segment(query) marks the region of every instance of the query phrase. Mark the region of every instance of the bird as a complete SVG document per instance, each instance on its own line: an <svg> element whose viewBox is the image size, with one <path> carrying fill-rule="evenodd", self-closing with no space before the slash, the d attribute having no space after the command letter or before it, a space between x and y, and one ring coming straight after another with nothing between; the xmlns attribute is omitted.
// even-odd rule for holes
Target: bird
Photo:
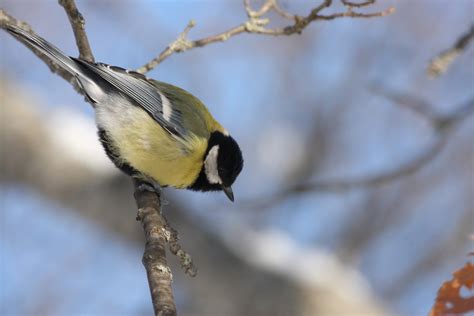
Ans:
<svg viewBox="0 0 474 316"><path fill-rule="evenodd" d="M9 25L5 29L23 43L33 47L45 55L58 67L72 76L81 92L94 109L99 139L110 159L121 171L144 184L145 188L157 191L164 187L169 187L199 191L223 191L230 201L234 201L232 185L243 168L243 157L239 145L226 129L215 119L203 103L189 92L174 85L154 80L138 72L106 64L68 56L48 41L17 26Z"/></svg>

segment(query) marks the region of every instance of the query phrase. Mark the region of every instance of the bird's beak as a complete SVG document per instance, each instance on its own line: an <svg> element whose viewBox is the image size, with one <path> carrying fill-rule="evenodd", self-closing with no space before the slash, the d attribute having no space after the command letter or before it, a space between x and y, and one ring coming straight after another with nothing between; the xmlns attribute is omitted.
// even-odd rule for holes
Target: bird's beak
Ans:
<svg viewBox="0 0 474 316"><path fill-rule="evenodd" d="M228 187L222 186L222 189L226 195L229 199L230 201L234 202L234 195L231 187L230 186Z"/></svg>

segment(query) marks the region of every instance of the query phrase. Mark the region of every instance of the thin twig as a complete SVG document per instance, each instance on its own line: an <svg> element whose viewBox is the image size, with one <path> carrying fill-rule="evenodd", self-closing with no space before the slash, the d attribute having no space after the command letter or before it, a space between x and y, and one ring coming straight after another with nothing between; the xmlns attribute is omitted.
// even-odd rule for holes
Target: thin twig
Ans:
<svg viewBox="0 0 474 316"><path fill-rule="evenodd" d="M171 55L176 52L182 52L190 48L191 44L187 38L187 35L191 29L195 26L195 23L192 19L185 28L179 35L177 39L166 47L159 55L141 67L135 70L140 73L144 73L148 72L160 64L164 60Z"/></svg>
<svg viewBox="0 0 474 316"><path fill-rule="evenodd" d="M351 7L358 7L358 8L370 5L375 3L376 0L368 0L361 2L355 2L347 0L342 0L340 1L344 4L343 5Z"/></svg>
<svg viewBox="0 0 474 316"><path fill-rule="evenodd" d="M166 220L161 212L160 196L156 193L140 189L140 183L135 180L135 198L138 209L137 218L142 224L146 240L145 250L143 256L142 262L147 272L147 276L155 315L163 315L172 316L177 315L176 308L172 291L172 274L166 259L166 243L169 238Z"/></svg>
<svg viewBox="0 0 474 316"><path fill-rule="evenodd" d="M256 18L260 17L265 14L274 7L276 1L272 0L267 0L261 7L258 11L253 11L250 4L250 0L243 0L245 9L249 18Z"/></svg>
<svg viewBox="0 0 474 316"><path fill-rule="evenodd" d="M438 118L439 114L434 111L434 109L429 102L419 97L405 93L390 90L380 85L376 85L376 84L370 87L371 92L378 95L382 96L393 103L395 105L406 108L413 112L430 123L434 124Z"/></svg>
<svg viewBox="0 0 474 316"><path fill-rule="evenodd" d="M472 24L469 30L465 33L460 36L454 45L450 48L442 52L437 56L430 61L427 70L428 75L434 78L438 77L447 71L449 67L453 62L468 46L474 39L474 24Z"/></svg>
<svg viewBox="0 0 474 316"><path fill-rule="evenodd" d="M94 62L94 58L92 52L85 30L85 21L82 15L77 8L74 0L58 0L59 4L63 7L66 12L74 33L76 44L79 50L79 58L90 62Z"/></svg>
<svg viewBox="0 0 474 316"><path fill-rule="evenodd" d="M337 13L329 15L318 15L313 19L316 20L331 20L339 18L347 17L356 18L364 18L383 17L394 13L395 12L395 8L391 7L381 12L367 13L361 13L353 11L350 8L347 12Z"/></svg>
<svg viewBox="0 0 474 316"><path fill-rule="evenodd" d="M296 18L296 15L293 15L283 10L278 3L277 0L274 0L273 3L273 7L274 11L282 17L289 20L293 20L293 22Z"/></svg>
<svg viewBox="0 0 474 316"><path fill-rule="evenodd" d="M323 180L306 183L302 183L291 186L281 190L276 193L266 198L249 201L247 205L251 208L261 210L270 208L291 197L311 192L346 192L351 190L374 187L400 179L416 172L435 158L439 152L443 149L448 138L444 136L440 138L426 150L400 166L371 176L364 176L346 179Z"/></svg>
<svg viewBox="0 0 474 316"><path fill-rule="evenodd" d="M465 103L456 107L456 109L452 114L446 115L442 115L436 112L433 106L430 106L429 102L421 98L409 94L391 91L380 86L374 86L372 91L385 97L389 100L393 102L394 105L400 106L408 109L430 123L433 129L438 132L443 132L443 130L449 129L454 125L461 124L462 121L474 113L474 99L470 99Z"/></svg>
<svg viewBox="0 0 474 316"><path fill-rule="evenodd" d="M192 257L183 249L179 242L179 236L177 231L169 225L168 221L166 224L166 228L168 232L167 236L169 236L168 240L169 248L172 253L177 256L180 261L181 267L184 269L185 273L194 278L197 274L197 269L194 264Z"/></svg>
<svg viewBox="0 0 474 316"><path fill-rule="evenodd" d="M352 9L358 5L347 5L347 11L328 15L319 15L321 11L332 5L332 0L325 0L318 6L312 9L308 15L304 17L289 14L281 9L278 5L277 0L266 0L258 10L253 10L250 5L250 0L244 0L244 8L248 16L248 20L239 25L220 33L197 40L189 40L187 36L191 28L195 25L194 21L190 22L183 32L181 32L176 40L169 45L160 54L144 65L135 71L145 73L151 70L173 54L186 51L193 48L202 47L215 42L223 42L234 36L244 33L277 36L287 36L295 34L301 34L306 27L311 23L318 20L329 20L346 17L359 18L368 18L385 16L393 13L395 9L391 7L383 11L372 13L359 13ZM294 23L282 28L265 28L271 21L263 16L272 10L284 18L292 21Z"/></svg>

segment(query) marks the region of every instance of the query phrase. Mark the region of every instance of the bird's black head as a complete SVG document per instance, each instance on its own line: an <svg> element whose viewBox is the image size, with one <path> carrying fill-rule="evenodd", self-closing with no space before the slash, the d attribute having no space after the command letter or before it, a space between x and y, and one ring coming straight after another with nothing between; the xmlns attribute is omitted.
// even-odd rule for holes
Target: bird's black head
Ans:
<svg viewBox="0 0 474 316"><path fill-rule="evenodd" d="M207 148L204 156L204 160L202 168L198 177L192 186L188 188L199 191L214 191L223 190L231 201L234 200L231 186L241 171L243 166L243 160L241 151L235 140L230 136L217 131L212 133L209 139Z"/></svg>

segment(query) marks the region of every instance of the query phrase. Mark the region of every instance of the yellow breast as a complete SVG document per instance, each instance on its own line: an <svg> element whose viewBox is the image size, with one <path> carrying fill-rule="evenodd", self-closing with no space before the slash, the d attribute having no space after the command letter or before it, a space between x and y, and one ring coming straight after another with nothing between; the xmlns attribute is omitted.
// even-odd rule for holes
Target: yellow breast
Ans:
<svg viewBox="0 0 474 316"><path fill-rule="evenodd" d="M196 180L202 167L203 159L207 146L207 139L191 134L184 139L173 137L168 133L144 111L137 107L128 107L125 113L116 113L115 117L108 121L100 118L101 112L97 113L98 119L105 128L119 151L119 156L137 170L143 174L152 178L161 185L182 188L189 186ZM110 116L110 112L104 114Z"/></svg>

